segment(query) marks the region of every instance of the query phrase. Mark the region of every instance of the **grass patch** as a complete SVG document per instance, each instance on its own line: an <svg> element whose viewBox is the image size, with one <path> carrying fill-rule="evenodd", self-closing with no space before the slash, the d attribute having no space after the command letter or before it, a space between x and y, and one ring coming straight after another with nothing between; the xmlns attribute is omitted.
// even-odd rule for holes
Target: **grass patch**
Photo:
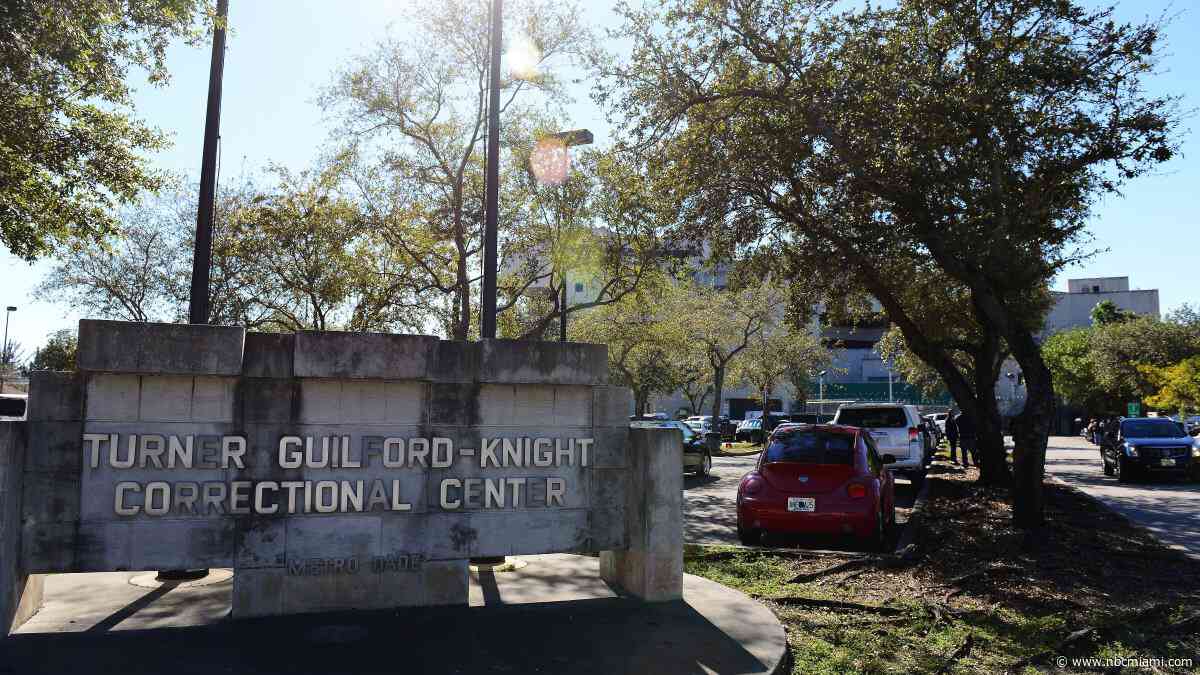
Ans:
<svg viewBox="0 0 1200 675"><path fill-rule="evenodd" d="M930 474L930 498L916 538L918 557L908 563L872 558L869 564L818 577L806 583L790 583L798 575L822 571L847 560L847 556L802 551L690 546L685 549L685 571L731 586L765 602L787 627L794 673L988 673L1089 672L1056 667L1054 657L1194 658L1196 666L1188 669L1161 667L1152 672L1197 672L1200 659L1200 563L1161 546L1142 531L1074 491L1047 483L1047 524L1041 532L1029 535L1010 527L1011 508L1001 492L975 485L974 472Z"/></svg>

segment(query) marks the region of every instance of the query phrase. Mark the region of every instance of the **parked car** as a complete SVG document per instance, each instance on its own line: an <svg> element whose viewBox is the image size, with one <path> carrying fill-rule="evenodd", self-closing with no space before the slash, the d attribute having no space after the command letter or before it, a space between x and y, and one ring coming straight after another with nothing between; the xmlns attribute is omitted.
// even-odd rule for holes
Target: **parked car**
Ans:
<svg viewBox="0 0 1200 675"><path fill-rule="evenodd" d="M712 430L712 415L695 415L687 418L684 422L697 433L702 435Z"/></svg>
<svg viewBox="0 0 1200 675"><path fill-rule="evenodd" d="M757 545L765 532L848 534L865 541L873 548L882 548L886 541L887 526L895 519L894 480L887 466L895 457L880 453L869 432L855 427L828 425L786 424L773 433L755 468L744 477L739 485L737 499L737 534L744 544Z"/></svg>
<svg viewBox="0 0 1200 675"><path fill-rule="evenodd" d="M759 417L742 421L738 426L735 435L735 439L740 442L761 443L763 438L762 420L760 416Z"/></svg>
<svg viewBox="0 0 1200 675"><path fill-rule="evenodd" d="M1105 437L1101 446L1101 452L1104 474L1116 477L1118 481L1125 482L1154 475L1174 475L1200 479L1200 441L1191 437L1179 423L1167 418L1146 418L1123 418L1117 426L1116 433Z"/></svg>
<svg viewBox="0 0 1200 675"><path fill-rule="evenodd" d="M915 483L923 481L929 456L929 443L922 429L920 416L915 406L903 404L879 403L861 403L840 405L832 424L851 426L867 429L880 452L894 456L896 461L888 464L890 470L903 474Z"/></svg>
<svg viewBox="0 0 1200 675"><path fill-rule="evenodd" d="M682 435L683 453L683 472L692 472L698 476L706 476L711 473L712 457L705 443L703 435L697 433L689 426L683 422L675 420L663 420L643 417L630 423L630 427L635 428L669 428L678 429Z"/></svg>

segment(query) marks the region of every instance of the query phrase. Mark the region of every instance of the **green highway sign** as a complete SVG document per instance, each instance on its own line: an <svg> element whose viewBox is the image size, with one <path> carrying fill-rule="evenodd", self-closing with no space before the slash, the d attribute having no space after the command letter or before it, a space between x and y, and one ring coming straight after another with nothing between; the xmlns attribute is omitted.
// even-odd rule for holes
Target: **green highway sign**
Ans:
<svg viewBox="0 0 1200 675"><path fill-rule="evenodd" d="M1141 406L1140 402L1129 402L1127 405L1127 417L1141 417Z"/></svg>

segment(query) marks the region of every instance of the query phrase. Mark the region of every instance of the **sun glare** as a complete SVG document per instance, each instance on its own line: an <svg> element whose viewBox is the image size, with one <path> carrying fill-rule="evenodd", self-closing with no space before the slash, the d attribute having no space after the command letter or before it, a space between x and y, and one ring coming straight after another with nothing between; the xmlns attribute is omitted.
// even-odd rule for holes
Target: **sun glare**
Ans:
<svg viewBox="0 0 1200 675"><path fill-rule="evenodd" d="M537 77L542 56L541 52L535 44L526 36L522 35L513 41L504 59L508 66L511 78L529 80Z"/></svg>

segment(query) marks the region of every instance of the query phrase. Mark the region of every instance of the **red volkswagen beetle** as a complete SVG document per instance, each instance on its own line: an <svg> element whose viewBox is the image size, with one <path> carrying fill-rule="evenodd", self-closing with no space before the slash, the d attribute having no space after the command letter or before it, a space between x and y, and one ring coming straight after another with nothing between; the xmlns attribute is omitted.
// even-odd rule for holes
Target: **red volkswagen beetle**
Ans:
<svg viewBox="0 0 1200 675"><path fill-rule="evenodd" d="M764 532L853 535L874 547L882 547L886 539L886 526L894 521L895 510L893 478L885 465L895 460L891 455L879 455L869 433L857 427L803 424L782 426L773 433L754 470L742 478L737 495L737 527L739 539L746 545L758 545Z"/></svg>

